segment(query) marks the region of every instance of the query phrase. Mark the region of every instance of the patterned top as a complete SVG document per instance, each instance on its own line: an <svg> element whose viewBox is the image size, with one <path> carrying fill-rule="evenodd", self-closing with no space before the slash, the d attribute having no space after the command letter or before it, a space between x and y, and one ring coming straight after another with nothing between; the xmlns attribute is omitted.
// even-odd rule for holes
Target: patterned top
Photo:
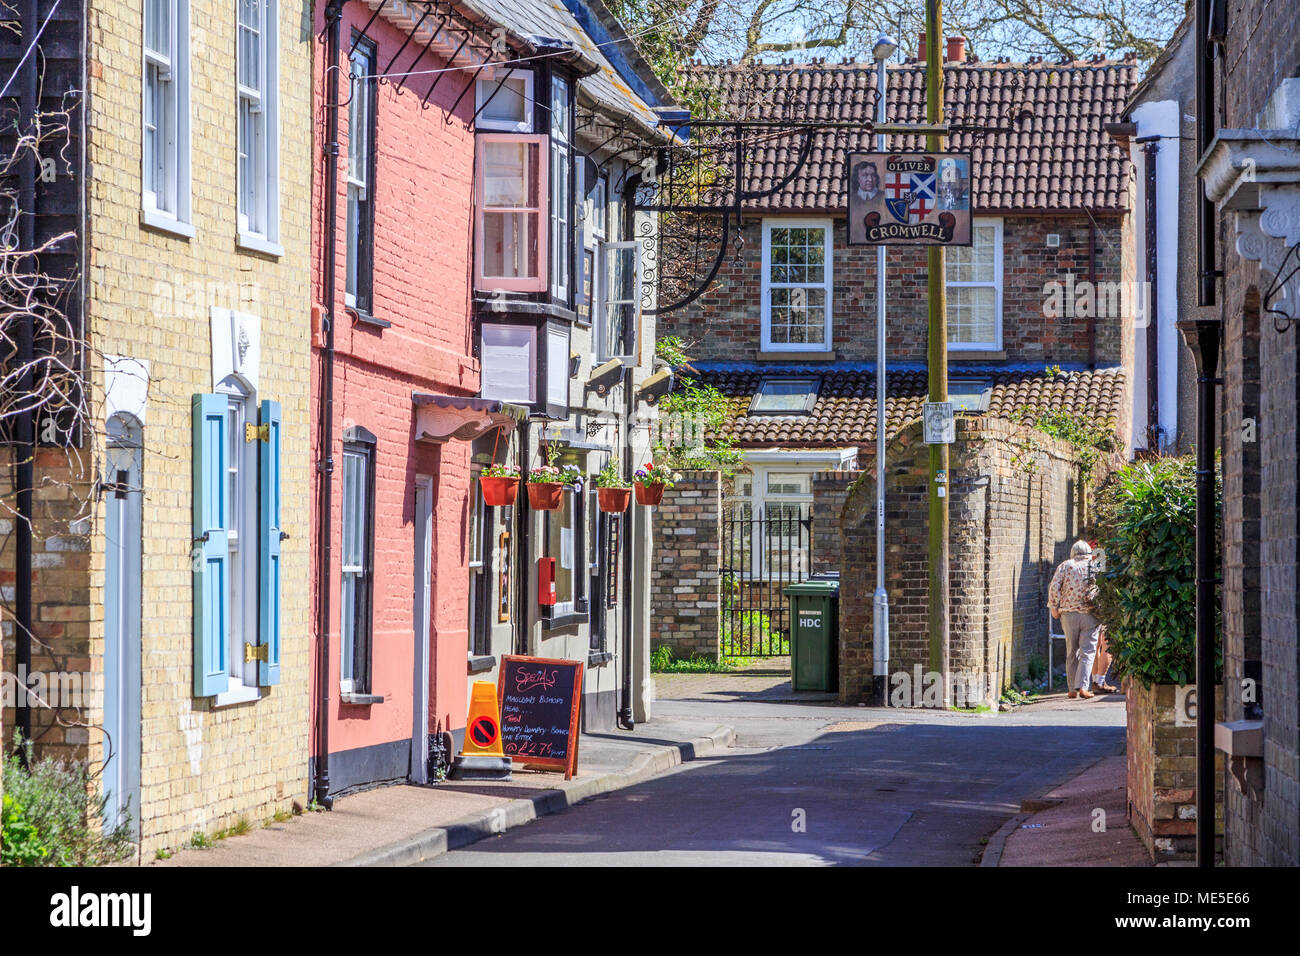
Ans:
<svg viewBox="0 0 1300 956"><path fill-rule="evenodd" d="M1094 567L1090 557L1084 557L1067 559L1058 567L1050 584L1048 595L1048 608L1064 612L1091 613L1091 602L1088 595L1094 583L1093 579Z"/></svg>

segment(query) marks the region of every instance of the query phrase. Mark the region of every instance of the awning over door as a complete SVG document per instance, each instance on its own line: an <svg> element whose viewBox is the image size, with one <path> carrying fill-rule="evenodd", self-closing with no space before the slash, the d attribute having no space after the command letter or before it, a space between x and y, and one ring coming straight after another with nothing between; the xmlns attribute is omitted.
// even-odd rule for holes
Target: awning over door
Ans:
<svg viewBox="0 0 1300 956"><path fill-rule="evenodd" d="M450 440L472 441L495 427L501 427L506 431L513 429L516 423L526 417L527 409L497 400L414 392L412 396L416 417L416 441L440 443Z"/></svg>

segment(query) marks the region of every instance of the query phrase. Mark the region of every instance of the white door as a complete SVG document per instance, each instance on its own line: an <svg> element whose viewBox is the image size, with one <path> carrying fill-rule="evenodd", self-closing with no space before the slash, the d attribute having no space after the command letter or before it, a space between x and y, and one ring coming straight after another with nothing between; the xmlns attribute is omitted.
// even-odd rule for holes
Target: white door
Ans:
<svg viewBox="0 0 1300 956"><path fill-rule="evenodd" d="M430 653L431 556L433 507L433 478L417 474L415 488L413 614L414 636L413 720L411 744L410 781L421 785L427 782L427 765L429 726L428 716L431 672Z"/></svg>
<svg viewBox="0 0 1300 956"><path fill-rule="evenodd" d="M114 825L125 815L135 836L139 834L141 743L141 664L142 430L135 418L118 413L109 420L105 500L106 508L104 695L104 758L103 786L107 796L104 818L106 828Z"/></svg>

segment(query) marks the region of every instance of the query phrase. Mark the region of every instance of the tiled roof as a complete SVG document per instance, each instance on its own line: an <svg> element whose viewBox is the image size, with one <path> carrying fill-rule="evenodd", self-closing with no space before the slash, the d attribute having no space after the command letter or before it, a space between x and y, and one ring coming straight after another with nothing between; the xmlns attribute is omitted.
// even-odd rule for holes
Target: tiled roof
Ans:
<svg viewBox="0 0 1300 956"><path fill-rule="evenodd" d="M945 96L948 123L1005 126L1016 114L1028 111L1015 131L990 134L978 142L969 131L948 136L946 149L974 154L973 206L979 212L1092 210L1117 211L1128 209L1129 159L1104 131L1104 124L1118 121L1138 77L1137 63L1099 60L1068 63L964 63L945 66ZM866 63L762 64L692 67L698 80L713 93L716 118L763 120L873 121L875 114L875 65ZM848 151L875 150L875 137L853 129L820 132L804 170L774 196L756 201L753 207L781 211L843 211L846 187L844 156ZM890 122L925 121L925 72L923 62L888 66L887 117ZM753 150L749 190L761 190L776 185L793 169L799 138L785 135ZM923 136L891 136L890 150L923 150Z"/></svg>
<svg viewBox="0 0 1300 956"><path fill-rule="evenodd" d="M701 379L718 388L730 401L730 412L721 433L732 436L743 446L789 445L826 447L860 445L876 440L875 371L866 367L825 369L732 367L699 368ZM950 378L987 378L992 385L987 414L1009 419L1016 410L1065 408L1098 421L1118 422L1124 399L1125 383L1122 369L1114 367L1088 371L1069 371L1049 377L1044 370L976 369L951 369ZM748 407L763 378L788 376L818 376L822 381L812 413L804 415L749 415ZM923 404L927 400L928 378L925 369L906 369L887 372L886 422L891 434L921 417Z"/></svg>

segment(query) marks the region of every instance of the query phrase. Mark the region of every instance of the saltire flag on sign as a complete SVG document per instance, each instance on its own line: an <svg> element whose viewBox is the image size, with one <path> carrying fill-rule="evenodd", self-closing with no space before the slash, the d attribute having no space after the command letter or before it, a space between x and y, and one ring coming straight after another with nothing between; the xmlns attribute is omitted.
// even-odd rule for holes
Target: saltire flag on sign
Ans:
<svg viewBox="0 0 1300 956"><path fill-rule="evenodd" d="M924 220L933 211L935 203L936 175L932 174L911 174L911 201L908 208L908 223L918 223Z"/></svg>

